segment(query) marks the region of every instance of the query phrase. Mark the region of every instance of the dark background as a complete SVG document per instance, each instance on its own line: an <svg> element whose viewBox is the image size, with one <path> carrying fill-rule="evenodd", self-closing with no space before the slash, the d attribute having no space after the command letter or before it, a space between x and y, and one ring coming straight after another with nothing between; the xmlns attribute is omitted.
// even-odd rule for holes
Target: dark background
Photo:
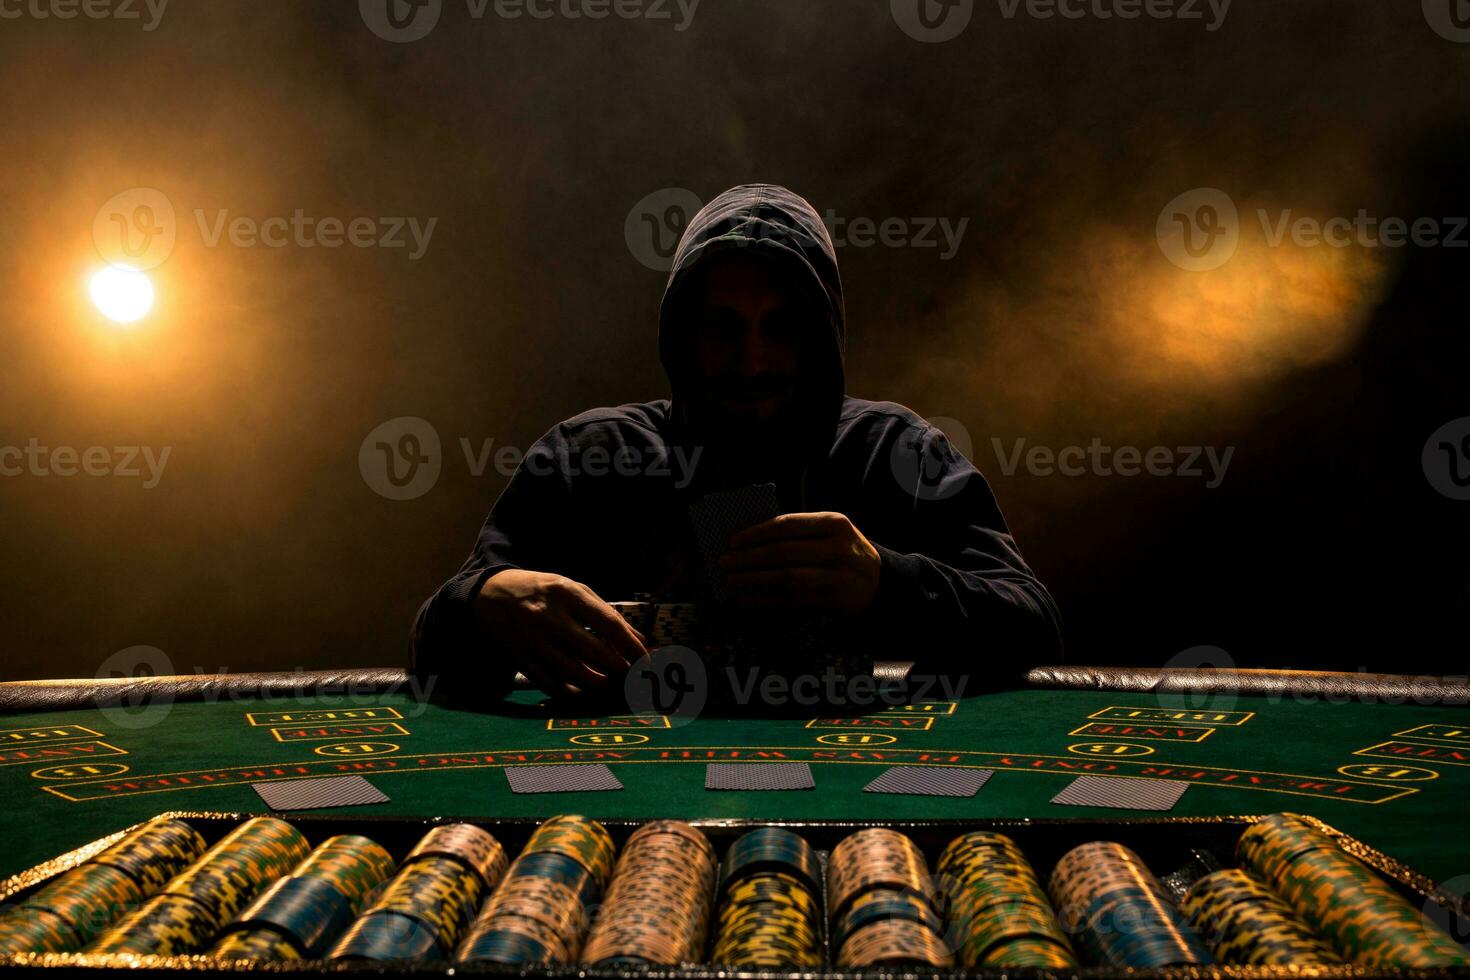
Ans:
<svg viewBox="0 0 1470 980"><path fill-rule="evenodd" d="M402 663L414 609L461 561L505 477L470 473L459 440L525 447L555 422L588 407L664 396L653 327L663 276L637 261L623 235L630 209L661 188L686 188L704 200L736 182L779 181L842 217L969 219L960 250L845 246L849 394L896 401L963 427L1028 559L1060 599L1074 662L1202 663L1466 673L1470 505L1435 491L1420 458L1431 432L1470 413L1464 249L1267 247L1254 212L1447 218L1470 213L1470 47L1439 36L1416 0L1236 0L1218 31L1199 21L1005 18L995 0L979 0L966 32L948 43L919 43L900 30L885 0L704 0L686 31L669 21L470 18L463 0L448 0L438 28L414 44L386 44L367 29L354 0L173 0L156 30L117 20L0 19L0 234L0 445L173 447L160 485L119 477L0 476L0 677L89 676L161 650L178 672ZM94 214L114 194L137 186L160 188L178 210L179 245L154 274L159 308L130 330L111 327L86 304ZM205 247L192 214L438 217L428 254L410 262L404 250ZM1004 474L993 443L1086 447L1095 436L1110 446L1235 447L1223 484L1210 490L1199 477ZM1161 208L1197 186L1226 190L1244 219L1239 253L1214 273L1186 272L1167 262L1154 237ZM359 470L359 448L372 429L403 415L428 419L443 441L443 472L429 493L405 502L377 495Z"/></svg>

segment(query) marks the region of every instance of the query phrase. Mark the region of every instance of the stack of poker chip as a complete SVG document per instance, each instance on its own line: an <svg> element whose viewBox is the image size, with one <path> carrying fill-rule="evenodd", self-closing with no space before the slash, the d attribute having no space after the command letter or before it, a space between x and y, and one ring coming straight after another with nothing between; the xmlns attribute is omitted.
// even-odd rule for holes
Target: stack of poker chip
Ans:
<svg viewBox="0 0 1470 980"><path fill-rule="evenodd" d="M0 917L0 953L27 952L64 952L82 949L110 924L155 893L205 851L205 840L187 823L172 818L156 818L130 832L84 864L66 872Z"/></svg>
<svg viewBox="0 0 1470 980"><path fill-rule="evenodd" d="M717 873L717 857L704 833L684 822L661 820L647 823L630 835L617 862L611 882L581 954L581 963L593 966L650 964L667 966L700 961L710 921L713 892Z"/></svg>
<svg viewBox="0 0 1470 980"><path fill-rule="evenodd" d="M1308 966L1341 964L1342 960L1261 880L1241 869L1226 869L1206 875L1190 887L1182 906L1188 922L1209 944L1217 960L1222 963L1258 966Z"/></svg>
<svg viewBox="0 0 1470 980"><path fill-rule="evenodd" d="M731 844L722 868L715 939L711 961L715 964L759 968L819 968L823 961L822 873L816 854L802 837L780 828L768 827L750 831Z"/></svg>
<svg viewBox="0 0 1470 980"><path fill-rule="evenodd" d="M954 839L942 853L935 867L936 885L945 907L948 938L957 950L959 965L966 967L1034 967L1065 971L1078 967L1077 958L1031 865L1011 838L995 832L975 831Z"/></svg>
<svg viewBox="0 0 1470 980"><path fill-rule="evenodd" d="M1065 929L1076 937L1078 947L1094 965L1143 968L1212 963L1212 958L1202 941L1187 924L1170 896L1138 855L1118 842L1091 842L1074 847L1061 858L1050 877L1049 891Z"/></svg>
<svg viewBox="0 0 1470 980"><path fill-rule="evenodd" d="M828 873L828 894L832 941L838 967L857 968L885 965L953 966L953 955L944 937L942 921L937 911L935 890L924 857L911 839L887 828L867 828L844 838L831 852Z"/></svg>
<svg viewBox="0 0 1470 980"><path fill-rule="evenodd" d="M307 841L296 828L276 818L258 817L241 824L165 885L162 891L104 932L87 950L98 953L133 953L167 955L197 952L206 946L220 928L272 882L288 873L307 854Z"/></svg>
<svg viewBox="0 0 1470 980"><path fill-rule="evenodd" d="M469 925L483 896L496 887L505 873L508 861L502 847L489 832L470 824L452 824L436 827L423 837L408 854L396 875L383 887L327 954L330 959L403 960L445 960Z"/></svg>
<svg viewBox="0 0 1470 980"><path fill-rule="evenodd" d="M612 872L615 850L611 836L600 823L578 815L561 815L540 824L470 928L455 954L455 961L510 965L575 963L586 935L592 914Z"/></svg>
<svg viewBox="0 0 1470 980"><path fill-rule="evenodd" d="M226 925L207 954L218 958L276 960L314 959L323 955L328 945L352 922L370 893L393 873L394 861L385 849L365 836L339 835L326 840L287 876L273 883L242 913Z"/></svg>
<svg viewBox="0 0 1470 980"><path fill-rule="evenodd" d="M1332 839L1293 815L1274 814L1247 828L1237 843L1237 861L1263 879L1347 961L1370 967L1429 967L1470 964L1470 954L1364 865L1340 849Z"/></svg>

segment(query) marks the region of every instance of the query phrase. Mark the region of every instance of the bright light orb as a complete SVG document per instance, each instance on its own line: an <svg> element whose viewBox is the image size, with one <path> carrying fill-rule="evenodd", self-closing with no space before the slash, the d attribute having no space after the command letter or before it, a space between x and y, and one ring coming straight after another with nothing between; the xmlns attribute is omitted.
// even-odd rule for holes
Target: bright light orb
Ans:
<svg viewBox="0 0 1470 980"><path fill-rule="evenodd" d="M109 266L97 272L90 280L89 293L97 309L107 318L117 323L126 324L135 322L145 316L152 308L155 297L154 286L143 272L128 266Z"/></svg>

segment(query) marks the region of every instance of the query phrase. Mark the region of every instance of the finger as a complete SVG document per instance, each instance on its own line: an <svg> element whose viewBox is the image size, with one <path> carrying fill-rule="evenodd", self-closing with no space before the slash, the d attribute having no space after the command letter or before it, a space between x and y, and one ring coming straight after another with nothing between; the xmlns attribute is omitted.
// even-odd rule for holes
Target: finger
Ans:
<svg viewBox="0 0 1470 980"><path fill-rule="evenodd" d="M566 637L562 648L565 653L579 660L591 669L608 678L621 678L629 668L629 664L601 637L584 629L577 629L575 633Z"/></svg>
<svg viewBox="0 0 1470 980"><path fill-rule="evenodd" d="M617 657L618 661L600 659L596 662L606 662L610 668L621 670L647 655L647 645L644 637L637 631L614 609L600 598L589 588L583 586L571 593L568 597L572 605L571 614L574 619L594 630L606 643L599 657L608 656Z"/></svg>
<svg viewBox="0 0 1470 980"><path fill-rule="evenodd" d="M598 671L557 640L561 637L553 637L545 641L543 659L563 682L583 689L598 688L607 682L608 675Z"/></svg>
<svg viewBox="0 0 1470 980"><path fill-rule="evenodd" d="M533 651L531 655L517 658L516 667L528 677L535 687L550 697L567 697L572 690L566 685L552 668L541 659L540 651Z"/></svg>
<svg viewBox="0 0 1470 980"><path fill-rule="evenodd" d="M733 549L721 556L719 564L728 573L738 570L823 565L841 560L848 551L839 537L787 540Z"/></svg>
<svg viewBox="0 0 1470 980"><path fill-rule="evenodd" d="M729 539L728 548L740 548L775 541L797 538L812 538L828 536L836 533L847 520L843 515L830 512L785 514L738 531Z"/></svg>

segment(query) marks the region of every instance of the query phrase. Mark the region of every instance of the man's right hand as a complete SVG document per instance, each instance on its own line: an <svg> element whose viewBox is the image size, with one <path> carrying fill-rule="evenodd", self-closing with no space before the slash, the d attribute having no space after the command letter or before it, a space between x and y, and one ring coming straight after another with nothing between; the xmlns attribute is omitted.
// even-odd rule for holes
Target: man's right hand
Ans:
<svg viewBox="0 0 1470 980"><path fill-rule="evenodd" d="M475 616L482 634L543 692L553 696L575 696L593 692L622 677L630 665L647 654L644 637L588 587L563 575L508 568L487 578L474 602Z"/></svg>

